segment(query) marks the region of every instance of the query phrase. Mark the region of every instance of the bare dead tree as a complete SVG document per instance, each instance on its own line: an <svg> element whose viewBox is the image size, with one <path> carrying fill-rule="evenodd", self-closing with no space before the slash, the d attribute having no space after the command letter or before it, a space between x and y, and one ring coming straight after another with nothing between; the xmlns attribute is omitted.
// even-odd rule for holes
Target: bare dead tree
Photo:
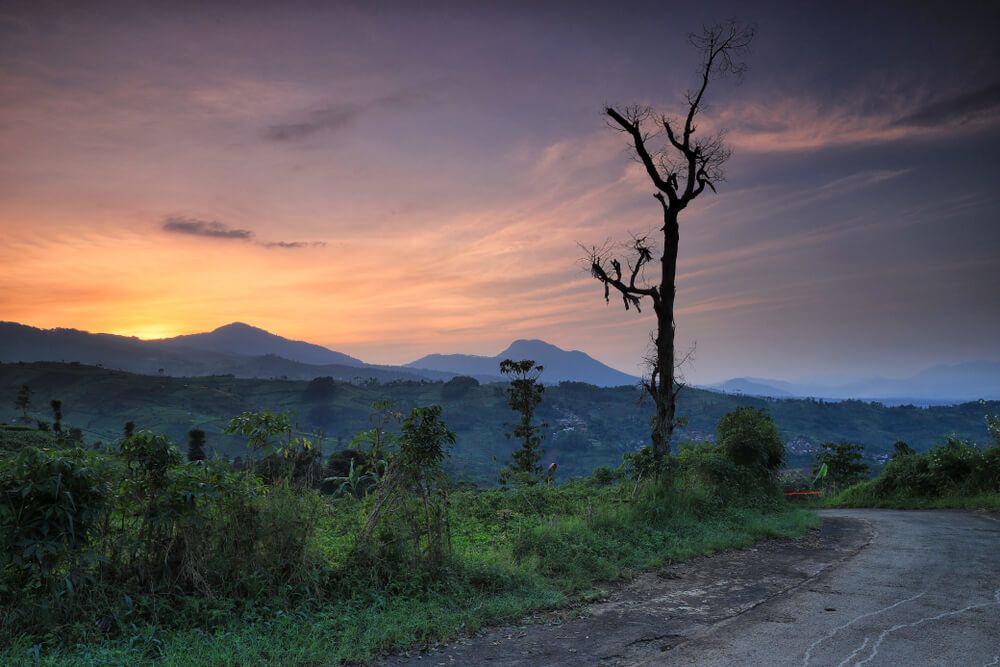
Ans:
<svg viewBox="0 0 1000 667"><path fill-rule="evenodd" d="M644 167L656 191L653 195L661 206L663 218L659 285L651 285L645 279L645 270L653 265L654 244L645 236L634 236L625 246L624 259L616 258L610 245L590 248L588 259L592 275L604 285L605 298L609 303L612 289L621 297L626 310L633 308L639 313L646 298L652 303L657 322L649 364L649 375L643 379L643 385L655 403L656 412L652 432L652 452L657 464L661 463L669 452L676 419L676 397L682 386L675 381L678 367L675 351L675 283L679 242L678 218L681 212L707 188L715 192L717 183L725 179L723 167L731 155L723 131L696 137L696 120L705 107L705 95L712 80L731 76L739 80L747 69L743 59L748 53L754 34L753 27L734 22L707 27L699 34L690 34L689 41L702 55L697 87L685 93L686 111L681 119L659 114L645 106L609 107L605 109L609 126L628 135L635 159Z"/></svg>

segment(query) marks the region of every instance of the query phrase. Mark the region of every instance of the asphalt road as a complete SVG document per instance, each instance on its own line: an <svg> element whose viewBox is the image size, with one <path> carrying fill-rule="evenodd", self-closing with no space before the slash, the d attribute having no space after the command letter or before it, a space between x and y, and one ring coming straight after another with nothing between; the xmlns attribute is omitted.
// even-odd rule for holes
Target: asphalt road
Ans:
<svg viewBox="0 0 1000 667"><path fill-rule="evenodd" d="M868 522L876 532L866 548L805 584L717 625L666 654L632 664L848 666L853 665L921 665L980 666L1000 664L1000 520L985 514L949 511L907 512L880 510L832 510L821 512L826 517L854 518Z"/></svg>
<svg viewBox="0 0 1000 667"><path fill-rule="evenodd" d="M943 511L827 510L821 530L802 540L767 540L749 549L696 559L643 574L624 586L612 588L602 602L540 615L520 625L493 628L426 653L413 653L386 658L383 665L484 665L510 667L601 665L743 665L814 667L861 665L925 665L972 666L1000 665L1000 519L981 513Z"/></svg>

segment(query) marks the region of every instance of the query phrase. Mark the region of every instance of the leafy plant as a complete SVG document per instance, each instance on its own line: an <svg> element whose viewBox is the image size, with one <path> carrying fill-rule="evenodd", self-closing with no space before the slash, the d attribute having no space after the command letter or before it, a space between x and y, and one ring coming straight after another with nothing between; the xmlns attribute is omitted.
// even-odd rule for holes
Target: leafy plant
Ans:
<svg viewBox="0 0 1000 667"><path fill-rule="evenodd" d="M543 425L534 424L534 415L544 393L544 385L538 383L538 379L545 368L531 360L514 361L510 359L504 359L500 364L500 370L502 374L511 378L506 391L509 407L520 415L520 420L506 436L519 439L522 445L511 454L511 463L501 471L501 483L514 479L530 482L535 482L542 473L540 462L542 454L541 445Z"/></svg>
<svg viewBox="0 0 1000 667"><path fill-rule="evenodd" d="M763 409L742 406L726 414L720 419L717 430L717 443L721 452L738 465L754 469L764 476L773 475L781 466L784 460L785 452L784 443L774 421Z"/></svg>
<svg viewBox="0 0 1000 667"><path fill-rule="evenodd" d="M61 450L26 448L0 464L0 525L2 529L0 561L3 565L3 594L26 595L49 590L58 585L71 593L81 570L79 563L94 559L92 554L83 555L90 542L91 532L103 513L109 493L108 483L95 455L81 449Z"/></svg>
<svg viewBox="0 0 1000 667"><path fill-rule="evenodd" d="M824 476L827 484L837 489L844 488L867 478L869 474L869 466L863 462L864 446L856 443L832 443L828 442L821 444L816 456L817 468L817 476L825 465L828 474Z"/></svg>
<svg viewBox="0 0 1000 667"><path fill-rule="evenodd" d="M348 474L344 476L327 477L324 481L337 485L334 496L349 495L355 498L360 498L367 494L372 488L378 484L379 478L378 474L374 471L362 473L360 469L355 469L355 459L350 459Z"/></svg>

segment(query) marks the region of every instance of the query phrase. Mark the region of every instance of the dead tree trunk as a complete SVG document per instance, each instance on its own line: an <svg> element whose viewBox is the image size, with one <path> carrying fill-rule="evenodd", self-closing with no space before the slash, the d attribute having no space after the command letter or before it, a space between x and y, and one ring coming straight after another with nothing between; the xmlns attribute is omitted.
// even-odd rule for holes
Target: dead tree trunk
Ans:
<svg viewBox="0 0 1000 667"><path fill-rule="evenodd" d="M731 154L722 139L722 133L695 138L695 120L703 106L704 96L712 77L732 74L740 78L746 65L738 59L747 53L753 37L753 28L733 23L706 28L700 35L691 35L690 42L703 53L698 89L687 92L685 115L679 120L661 114L655 121L663 130L651 136L646 129L654 117L652 109L637 106L605 109L610 126L628 135L637 160L644 168L656 190L654 194L663 210L662 249L658 286L645 284L644 274L653 257L653 245L646 236L632 238L624 264L606 248L591 248L589 256L592 275L603 283L607 302L612 289L619 293L627 310L634 306L638 313L645 298L652 302L657 326L653 341L655 349L649 357L649 374L643 384L655 403L655 416L651 436L653 457L659 465L668 457L676 421L676 398L681 386L676 377L677 365L674 312L679 234L679 214L708 187L715 192L715 184L724 178L722 167ZM663 148L651 150L648 144L654 136L665 136Z"/></svg>

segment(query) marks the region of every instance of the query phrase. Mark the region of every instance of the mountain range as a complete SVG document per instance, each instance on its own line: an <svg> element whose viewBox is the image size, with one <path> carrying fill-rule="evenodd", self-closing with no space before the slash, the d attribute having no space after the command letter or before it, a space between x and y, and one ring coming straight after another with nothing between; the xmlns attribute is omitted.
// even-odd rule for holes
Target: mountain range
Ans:
<svg viewBox="0 0 1000 667"><path fill-rule="evenodd" d="M494 357L463 354L431 354L401 366L376 365L313 343L289 339L238 321L207 332L153 340L63 328L42 329L11 322L0 322L0 362L37 361L76 362L147 375L188 376L229 375L240 378L305 379L326 376L348 381L374 379L380 382L447 380L458 375L471 376L484 383L500 381L499 362L503 359L531 359L544 366L542 382L576 381L605 387L637 384L638 378L609 367L581 351L568 351L541 340L517 340ZM926 405L1000 398L1000 363L986 361L935 366L905 378L877 377L840 382L797 382L755 377L737 377L704 388L723 393L775 398L859 399L894 404Z"/></svg>
<svg viewBox="0 0 1000 667"><path fill-rule="evenodd" d="M839 383L796 382L750 377L736 378L704 387L725 393L777 398L813 398L835 400L853 399L875 401L891 404L905 404L928 405L938 403L957 403L981 399L992 400L1000 399L1000 362L979 361L952 365L937 365L910 376L901 378L872 377Z"/></svg>
<svg viewBox="0 0 1000 667"><path fill-rule="evenodd" d="M232 323L208 332L155 340L147 340L112 334L91 333L73 329L41 329L13 322L0 322L0 363L47 361L75 362L147 375L186 376L231 375L242 378L305 379L328 376L341 380L416 381L447 380L458 375L472 376L481 382L501 381L498 362L505 358L523 359L530 358L545 366L543 382L555 383L566 380L605 386L635 384L638 379L611 368L580 351L566 351L540 340L518 340L494 358L466 355L430 355L404 366L370 364L349 355L307 342L288 339L243 323Z"/></svg>

